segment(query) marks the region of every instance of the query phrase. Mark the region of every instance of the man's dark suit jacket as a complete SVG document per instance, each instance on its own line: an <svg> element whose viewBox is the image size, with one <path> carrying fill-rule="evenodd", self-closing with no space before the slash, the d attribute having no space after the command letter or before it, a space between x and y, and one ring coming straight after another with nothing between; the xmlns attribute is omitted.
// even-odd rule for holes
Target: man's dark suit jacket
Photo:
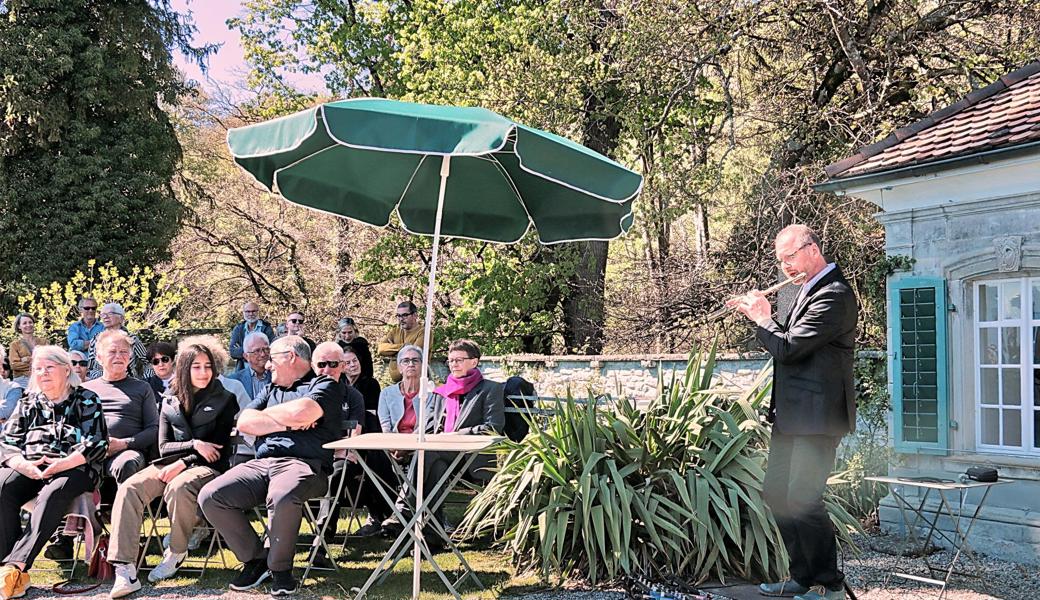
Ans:
<svg viewBox="0 0 1040 600"><path fill-rule="evenodd" d="M853 381L854 342L859 309L854 294L839 269L835 268L815 283L802 300L793 307L784 325L773 322L757 329L757 337L774 359L774 379L769 416L774 432L789 435L828 435L838 437L854 431L856 418L855 392Z"/></svg>

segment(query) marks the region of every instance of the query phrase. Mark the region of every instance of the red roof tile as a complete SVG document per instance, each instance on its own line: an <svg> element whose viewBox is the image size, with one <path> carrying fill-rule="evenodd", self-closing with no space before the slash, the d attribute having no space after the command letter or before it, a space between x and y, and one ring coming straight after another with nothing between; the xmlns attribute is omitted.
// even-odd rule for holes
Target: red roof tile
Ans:
<svg viewBox="0 0 1040 600"><path fill-rule="evenodd" d="M987 87L973 91L964 98L906 127L900 128L881 141L862 148L852 156L827 166L824 170L829 177L838 179L912 166L1040 141L1040 60L1002 77Z"/></svg>

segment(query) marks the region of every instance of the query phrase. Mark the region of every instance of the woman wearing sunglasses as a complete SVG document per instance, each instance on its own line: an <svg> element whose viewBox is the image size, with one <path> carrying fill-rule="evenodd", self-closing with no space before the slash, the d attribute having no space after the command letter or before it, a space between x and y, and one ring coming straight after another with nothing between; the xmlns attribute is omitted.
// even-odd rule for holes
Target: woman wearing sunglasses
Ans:
<svg viewBox="0 0 1040 600"><path fill-rule="evenodd" d="M85 352L77 350L73 350L69 352L73 372L77 374L82 382L88 382L89 360Z"/></svg>
<svg viewBox="0 0 1040 600"><path fill-rule="evenodd" d="M153 374L146 378L154 393L157 400L161 402L161 397L168 392L175 375L174 360L176 349L173 344L166 342L156 342L149 346L147 350L148 360L152 367Z"/></svg>

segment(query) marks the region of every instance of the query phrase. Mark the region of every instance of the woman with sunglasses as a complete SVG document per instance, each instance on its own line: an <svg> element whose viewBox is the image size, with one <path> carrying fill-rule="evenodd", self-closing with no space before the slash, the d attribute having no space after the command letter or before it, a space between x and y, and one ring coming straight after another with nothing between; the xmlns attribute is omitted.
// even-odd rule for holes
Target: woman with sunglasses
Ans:
<svg viewBox="0 0 1040 600"><path fill-rule="evenodd" d="M48 341L35 335L35 320L30 314L21 313L16 316L14 323L15 339L11 342L9 350L9 360L12 372L12 378L21 383L28 380L31 370L31 362L34 349L38 346L48 345Z"/></svg>
<svg viewBox="0 0 1040 600"><path fill-rule="evenodd" d="M23 394L23 388L18 384L11 380L6 378L0 369L0 425L10 418L19 400ZM1 345L0 348L0 365L5 361L6 353Z"/></svg>
<svg viewBox="0 0 1040 600"><path fill-rule="evenodd" d="M69 352L73 372L77 374L82 382L88 381L89 360L85 352L77 350L73 350Z"/></svg>
<svg viewBox="0 0 1040 600"><path fill-rule="evenodd" d="M190 534L198 520L198 494L204 485L229 468L229 459L235 447L229 442L239 406L236 397L225 389L218 377L223 358L217 358L219 345L215 339L207 336L192 338L181 343L176 355L173 380L168 393L163 396L159 422L159 460L132 476L120 486L113 505L111 543L108 558L115 566L116 579L110 594L111 599L126 596L142 588L134 564L138 557L140 533L146 506L156 498L163 498L170 516L171 530L169 546L160 563L149 573L148 580L154 582L174 576L187 555Z"/></svg>
<svg viewBox="0 0 1040 600"><path fill-rule="evenodd" d="M154 393L157 401L161 403L161 397L167 393L175 375L174 370L174 360L176 349L173 344L166 342L156 342L149 346L147 350L148 361L152 366L153 374L146 378Z"/></svg>

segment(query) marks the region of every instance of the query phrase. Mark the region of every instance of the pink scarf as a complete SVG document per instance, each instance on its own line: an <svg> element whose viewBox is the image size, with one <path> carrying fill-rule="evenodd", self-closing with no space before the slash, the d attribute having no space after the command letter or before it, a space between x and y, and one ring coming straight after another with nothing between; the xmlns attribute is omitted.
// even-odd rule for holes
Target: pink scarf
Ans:
<svg viewBox="0 0 1040 600"><path fill-rule="evenodd" d="M481 372L475 368L459 379L449 374L446 383L435 389L434 393L438 394L446 399L445 410L444 433L453 433L460 410L462 397L477 386L483 379Z"/></svg>

